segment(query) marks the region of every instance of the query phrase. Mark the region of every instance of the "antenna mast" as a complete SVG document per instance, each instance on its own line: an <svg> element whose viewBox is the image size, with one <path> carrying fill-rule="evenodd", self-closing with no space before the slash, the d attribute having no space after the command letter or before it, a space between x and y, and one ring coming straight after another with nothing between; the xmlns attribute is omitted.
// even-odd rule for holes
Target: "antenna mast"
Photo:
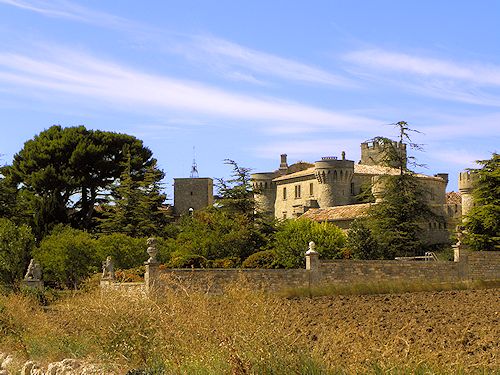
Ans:
<svg viewBox="0 0 500 375"><path fill-rule="evenodd" d="M193 161L191 169L190 178L197 178L199 177L197 163L196 164L195 153L195 148L193 145Z"/></svg>

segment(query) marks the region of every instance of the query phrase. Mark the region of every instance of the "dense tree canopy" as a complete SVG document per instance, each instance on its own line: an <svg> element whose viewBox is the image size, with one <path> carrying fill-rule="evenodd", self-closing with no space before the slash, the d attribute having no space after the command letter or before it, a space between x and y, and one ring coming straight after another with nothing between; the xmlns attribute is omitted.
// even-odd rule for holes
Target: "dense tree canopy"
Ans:
<svg viewBox="0 0 500 375"><path fill-rule="evenodd" d="M130 151L130 168L135 178L139 179L153 163L152 154L137 138L129 135L96 130L89 130L82 126L64 128L56 124L25 143L23 149L14 156L13 164L2 168L2 173L7 178L8 182L29 193L27 198L34 213L33 223L38 234L45 232L56 223L70 223L76 227L88 229L92 227L95 205L103 201L113 182L122 174L122 166L125 158L124 151L125 145Z"/></svg>
<svg viewBox="0 0 500 375"><path fill-rule="evenodd" d="M474 250L500 250L500 155L494 152L490 160L483 160L478 162L483 168L473 170L477 178L474 190L473 191L474 205L466 219L466 225L467 232L466 241Z"/></svg>

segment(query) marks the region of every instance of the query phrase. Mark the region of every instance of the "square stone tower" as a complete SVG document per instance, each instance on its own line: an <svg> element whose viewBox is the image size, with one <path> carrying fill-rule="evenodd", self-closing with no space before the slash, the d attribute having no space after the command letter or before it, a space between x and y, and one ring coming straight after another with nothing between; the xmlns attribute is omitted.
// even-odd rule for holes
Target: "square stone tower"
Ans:
<svg viewBox="0 0 500 375"><path fill-rule="evenodd" d="M210 178L174 178L174 212L176 216L189 214L190 208L197 210L204 208L213 204L213 180Z"/></svg>

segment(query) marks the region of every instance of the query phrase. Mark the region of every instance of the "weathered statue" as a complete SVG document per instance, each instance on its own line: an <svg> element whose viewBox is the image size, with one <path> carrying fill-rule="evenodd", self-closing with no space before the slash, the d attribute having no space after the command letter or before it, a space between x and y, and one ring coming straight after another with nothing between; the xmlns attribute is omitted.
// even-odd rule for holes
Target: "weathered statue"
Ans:
<svg viewBox="0 0 500 375"><path fill-rule="evenodd" d="M41 279L42 273L40 264L33 259L31 259L26 273L24 279L27 280L40 281Z"/></svg>
<svg viewBox="0 0 500 375"><path fill-rule="evenodd" d="M158 252L158 251L156 247L156 238L152 237L147 239L147 246L148 244L147 252L150 257L147 262L150 263L157 263L156 256Z"/></svg>
<svg viewBox="0 0 500 375"><path fill-rule="evenodd" d="M102 268L103 272L102 275L102 279L113 279L115 278L113 261L111 256L108 256L104 262L102 264Z"/></svg>

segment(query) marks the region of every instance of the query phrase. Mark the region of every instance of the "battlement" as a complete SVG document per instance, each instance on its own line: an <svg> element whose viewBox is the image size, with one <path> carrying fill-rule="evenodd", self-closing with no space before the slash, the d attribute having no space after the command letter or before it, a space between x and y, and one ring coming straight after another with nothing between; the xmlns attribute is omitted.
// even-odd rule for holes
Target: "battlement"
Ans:
<svg viewBox="0 0 500 375"><path fill-rule="evenodd" d="M361 143L361 149L373 150L378 149L383 149L384 146L388 146L380 142L375 141L371 141L369 142L365 142ZM404 143L399 142L395 141L392 141L392 144L397 148L401 149L406 150L406 144Z"/></svg>
<svg viewBox="0 0 500 375"><path fill-rule="evenodd" d="M406 144L392 140L390 144L376 141L366 142L361 143L361 157L360 164L369 165L379 165L384 164L385 160L388 155L388 149L393 148L401 155L401 161L405 162L407 153L406 148ZM399 168L398 162L395 162L390 165L395 168Z"/></svg>
<svg viewBox="0 0 500 375"><path fill-rule="evenodd" d="M340 160L336 157L322 157L321 160L315 162L314 165L316 170L321 169L350 169L354 170L354 161L348 160Z"/></svg>
<svg viewBox="0 0 500 375"><path fill-rule="evenodd" d="M350 182L351 178L354 173L354 161L344 159L340 160L335 157L323 157L320 161L315 161L315 175L317 179L320 183L345 183Z"/></svg>
<svg viewBox="0 0 500 375"><path fill-rule="evenodd" d="M473 171L464 171L459 173L459 179L458 183L459 191L466 194L471 192L474 187L474 185L477 180L477 173Z"/></svg>

